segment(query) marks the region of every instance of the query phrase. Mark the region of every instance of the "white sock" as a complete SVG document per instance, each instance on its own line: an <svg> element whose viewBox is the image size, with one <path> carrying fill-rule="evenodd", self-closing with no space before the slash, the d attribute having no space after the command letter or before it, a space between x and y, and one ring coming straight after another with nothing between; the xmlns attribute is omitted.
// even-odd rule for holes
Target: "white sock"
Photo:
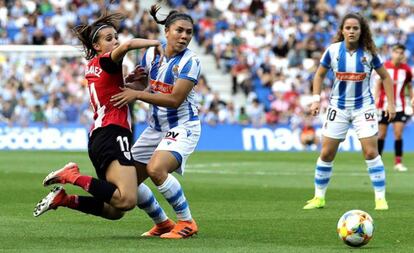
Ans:
<svg viewBox="0 0 414 253"><path fill-rule="evenodd" d="M377 157L371 160L366 160L366 165L367 163L369 175L374 189L376 199L384 199L385 197L385 171L383 163L380 155L377 156Z"/></svg>
<svg viewBox="0 0 414 253"><path fill-rule="evenodd" d="M332 173L333 162L326 162L322 161L319 156L316 164L315 173L315 181L314 179L315 187L315 197L321 198L325 198L326 191L331 177Z"/></svg>
<svg viewBox="0 0 414 253"><path fill-rule="evenodd" d="M191 221L192 219L191 213L187 202L179 182L173 175L169 174L167 178L162 185L158 186L158 189L162 195L163 195L173 208L176 213L178 220L187 221Z"/></svg>
<svg viewBox="0 0 414 253"><path fill-rule="evenodd" d="M138 187L138 200L137 205L140 209L144 210L147 214L154 222L156 224L160 223L167 220L168 218L166 214L159 204L149 187L147 186L143 183L141 183Z"/></svg>

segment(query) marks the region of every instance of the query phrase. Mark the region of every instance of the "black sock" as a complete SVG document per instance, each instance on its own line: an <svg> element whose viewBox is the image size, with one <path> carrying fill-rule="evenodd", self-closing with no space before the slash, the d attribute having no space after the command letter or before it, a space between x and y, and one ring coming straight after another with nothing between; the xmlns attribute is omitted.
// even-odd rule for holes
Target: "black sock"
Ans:
<svg viewBox="0 0 414 253"><path fill-rule="evenodd" d="M395 152L395 156L398 157L402 157L403 153L403 141L402 139L400 140L395 140L394 146Z"/></svg>
<svg viewBox="0 0 414 253"><path fill-rule="evenodd" d="M378 139L378 151L380 155L382 154L384 146L384 139Z"/></svg>
<svg viewBox="0 0 414 253"><path fill-rule="evenodd" d="M90 214L98 216L102 216L102 214L104 206L104 202L97 199L93 197L87 196L78 196L78 205L75 209L87 214Z"/></svg>
<svg viewBox="0 0 414 253"><path fill-rule="evenodd" d="M113 195L117 188L115 185L109 182L93 178L92 179L89 188L89 193L93 195L96 199L104 202L109 203Z"/></svg>

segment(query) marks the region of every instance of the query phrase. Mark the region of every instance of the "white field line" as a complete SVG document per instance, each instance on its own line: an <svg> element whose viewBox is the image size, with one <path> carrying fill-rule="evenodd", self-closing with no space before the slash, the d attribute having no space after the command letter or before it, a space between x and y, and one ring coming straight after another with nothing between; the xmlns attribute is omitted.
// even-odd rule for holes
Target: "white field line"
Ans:
<svg viewBox="0 0 414 253"><path fill-rule="evenodd" d="M271 166L266 164L265 170L263 170L263 162L231 162L227 163L200 163L188 164L185 169L185 173L202 174L209 174L232 175L246 175L269 176L314 176L314 168L305 169L296 169L293 171L280 171L276 168L268 168ZM356 177L369 175L367 171L355 172L337 172L333 171L333 175L340 175ZM257 166L262 166L262 169L258 168ZM245 169L250 167L250 169L248 170Z"/></svg>

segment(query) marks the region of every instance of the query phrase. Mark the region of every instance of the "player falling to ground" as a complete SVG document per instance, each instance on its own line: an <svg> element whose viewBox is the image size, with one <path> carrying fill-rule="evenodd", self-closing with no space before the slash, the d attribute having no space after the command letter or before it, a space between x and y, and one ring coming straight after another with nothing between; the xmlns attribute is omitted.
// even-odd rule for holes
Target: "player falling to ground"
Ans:
<svg viewBox="0 0 414 253"><path fill-rule="evenodd" d="M407 171L407 168L402 164L403 150L403 142L402 137L405 124L409 118L405 113L406 104L405 97L407 91L410 97L410 106L414 107L414 96L411 85L412 77L412 73L410 67L404 62L405 58L405 45L397 44L392 47L391 59L385 62L384 65L393 80L394 86L394 95L396 106L396 117L392 120L394 131L394 136L395 164L394 169L397 171ZM389 123L390 123L386 114L387 100L381 80L376 83L375 91L377 108L381 110L381 117L379 121L378 149L381 155L384 147L384 141L386 136Z"/></svg>
<svg viewBox="0 0 414 253"><path fill-rule="evenodd" d="M44 186L55 184L71 184L79 186L93 196L68 195L61 186L57 186L43 199L35 206L34 216L38 216L49 210L62 206L86 213L95 215L110 219L120 219L126 211L133 209L137 203L137 186L139 182L130 151L130 145L132 137L129 111L127 105L119 108L110 103L111 96L118 93L124 85L122 69L122 59L129 50L141 48L156 47L155 52L162 55L164 50L158 40L132 39L120 44L118 40L117 28L124 16L118 13L112 14L104 14L91 24L77 26L74 31L84 47L88 63L86 69L85 77L88 83L91 104L94 111L94 122L91 128L88 146L89 156L94 166L98 179L90 176L81 174L78 167L75 163L69 163L61 169L49 174L43 181ZM158 218L166 215L154 199L152 206ZM142 183L140 187L146 187Z"/></svg>
<svg viewBox="0 0 414 253"><path fill-rule="evenodd" d="M376 52L376 48L367 22L360 14L350 13L345 15L339 27L334 43L327 48L322 57L313 82L313 93L314 100L311 106L311 113L316 116L320 109L320 97L321 87L324 78L330 68L334 72L335 78L330 97L326 118L322 130L322 148L316 164L315 175L315 196L302 208L307 209L321 208L325 206L325 195L332 172L333 164L340 142L344 140L350 127L352 125L359 139L368 169L369 175L375 191L375 210L387 210L388 206L385 196L385 170L381 157L378 152L377 139L378 125L374 98L371 93L369 81L373 68L381 78L389 102L386 109L385 114L391 121L395 116L395 110L392 86L392 81Z"/></svg>
<svg viewBox="0 0 414 253"><path fill-rule="evenodd" d="M131 150L135 160L139 162L142 169L145 170L160 192L173 208L179 220L171 232L162 234L160 238L170 238L179 239L191 236L197 232L198 228L191 214L188 203L178 180L170 173L175 172L182 174L188 157L194 150L200 137L201 127L196 103L194 87L197 83L200 72L200 63L197 56L187 47L193 37L193 19L187 14L172 10L164 20L159 20L156 16L160 6L153 5L150 12L157 23L165 25L165 34L167 41L165 48L165 59L159 65L160 57L154 57L152 49L148 49L142 60L141 64L149 74L149 92L126 89L122 92L114 96L112 100L115 106L121 107L135 100L139 100L149 103L151 115L148 126L141 135ZM157 235L159 232L156 226L148 233Z"/></svg>

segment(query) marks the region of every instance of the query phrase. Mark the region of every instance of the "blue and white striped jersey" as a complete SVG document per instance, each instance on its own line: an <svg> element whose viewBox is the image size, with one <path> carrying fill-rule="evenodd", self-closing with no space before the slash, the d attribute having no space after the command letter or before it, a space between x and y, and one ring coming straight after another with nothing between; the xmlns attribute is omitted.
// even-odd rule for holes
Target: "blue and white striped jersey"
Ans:
<svg viewBox="0 0 414 253"><path fill-rule="evenodd" d="M381 59L376 55L372 55L369 51L359 48L353 53L347 51L344 40L341 42L333 43L327 48L322 57L320 63L324 67L333 70L335 78L330 97L330 105L334 106L340 109L359 109L366 106L374 104L374 99L371 91L370 84L371 73L373 69L380 68L383 64Z"/></svg>
<svg viewBox="0 0 414 253"><path fill-rule="evenodd" d="M159 55L154 60L154 48L150 47L146 52L141 62L141 64L146 70L149 75L150 93L158 93L171 94L173 87L178 79L185 79L193 81L195 85L197 84L201 69L200 62L196 54L189 49L187 49L173 57L169 59L165 57L162 62L161 66L159 66ZM154 105L150 105L150 111L149 126L158 131L167 131L170 129L189 121L194 121L199 120L198 115L198 107L195 92L193 88L185 100L177 109L162 107Z"/></svg>

